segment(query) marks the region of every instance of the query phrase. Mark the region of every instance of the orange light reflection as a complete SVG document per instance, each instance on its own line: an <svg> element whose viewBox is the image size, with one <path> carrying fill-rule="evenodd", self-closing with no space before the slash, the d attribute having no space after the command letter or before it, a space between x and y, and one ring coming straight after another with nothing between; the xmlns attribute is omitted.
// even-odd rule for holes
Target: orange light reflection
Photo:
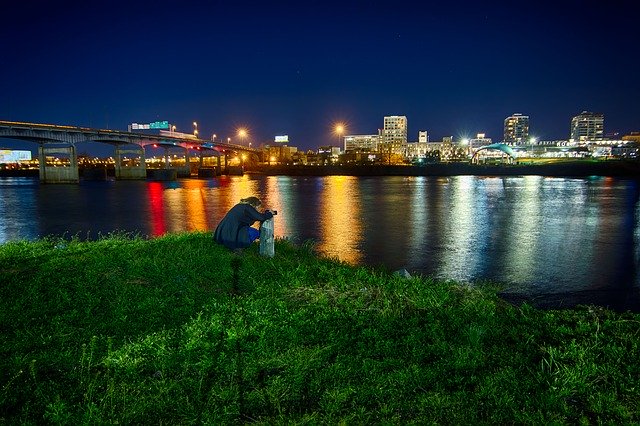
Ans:
<svg viewBox="0 0 640 426"><path fill-rule="evenodd" d="M330 176L323 179L323 184L320 220L320 227L321 241L317 249L330 256L335 256L351 264L360 263L363 254L357 249L363 238L363 229L361 221L362 211L357 178L344 176Z"/></svg>

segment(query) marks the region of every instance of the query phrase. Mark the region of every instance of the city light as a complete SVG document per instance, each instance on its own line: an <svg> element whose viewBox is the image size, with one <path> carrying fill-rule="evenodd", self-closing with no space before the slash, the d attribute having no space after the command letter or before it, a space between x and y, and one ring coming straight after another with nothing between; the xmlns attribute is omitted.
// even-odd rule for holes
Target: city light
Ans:
<svg viewBox="0 0 640 426"><path fill-rule="evenodd" d="M246 139L247 139L249 135L249 133L247 129L245 128L240 128L237 130L237 134L243 144L245 140Z"/></svg>
<svg viewBox="0 0 640 426"><path fill-rule="evenodd" d="M343 122L339 122L334 124L334 132L337 136L338 143L338 147L342 145L342 136L345 132L346 130L346 126Z"/></svg>

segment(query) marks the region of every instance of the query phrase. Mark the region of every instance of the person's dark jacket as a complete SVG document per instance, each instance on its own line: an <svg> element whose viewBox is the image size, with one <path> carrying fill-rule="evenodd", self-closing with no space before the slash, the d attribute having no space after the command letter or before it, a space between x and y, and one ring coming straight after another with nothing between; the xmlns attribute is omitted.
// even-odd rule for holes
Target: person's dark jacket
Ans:
<svg viewBox="0 0 640 426"><path fill-rule="evenodd" d="M264 214L257 211L254 207L249 204L240 203L234 206L225 216L218 225L214 233L214 240L230 249L245 248L250 245L248 228L257 221L262 222L273 217L272 213L267 210Z"/></svg>

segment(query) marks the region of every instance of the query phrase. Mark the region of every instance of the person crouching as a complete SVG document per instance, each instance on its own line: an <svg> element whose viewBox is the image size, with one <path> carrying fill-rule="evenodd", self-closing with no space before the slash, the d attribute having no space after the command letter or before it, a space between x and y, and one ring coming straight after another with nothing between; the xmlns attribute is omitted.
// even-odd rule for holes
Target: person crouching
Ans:
<svg viewBox="0 0 640 426"><path fill-rule="evenodd" d="M261 201L256 197L250 197L239 200L241 201L230 209L215 229L214 236L214 240L219 243L232 250L246 248L259 237L259 231L251 226L256 222L263 222L273 217L273 213L268 210L261 214L257 209L261 206Z"/></svg>

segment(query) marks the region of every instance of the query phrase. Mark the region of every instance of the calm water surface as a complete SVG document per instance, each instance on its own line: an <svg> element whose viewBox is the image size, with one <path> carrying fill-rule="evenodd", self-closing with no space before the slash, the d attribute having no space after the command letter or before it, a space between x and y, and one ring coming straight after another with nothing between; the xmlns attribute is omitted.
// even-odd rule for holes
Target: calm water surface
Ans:
<svg viewBox="0 0 640 426"><path fill-rule="evenodd" d="M188 179L171 182L133 181L82 182L78 185L42 185L34 178L0 178L0 243L49 235L75 235L91 239L116 230L155 236L170 232L213 230L225 213L242 198L251 195L260 197L266 207L278 210L275 225L276 235L299 243L313 239L322 252L354 264L365 264L470 282L485 279L502 281L510 294L525 295L541 306L569 306L576 303L594 303L618 309L640 311L640 187L637 181L605 178L581 179L533 177L481 177L465 176L445 178L418 177L326 177L242 176L204 180Z"/></svg>

